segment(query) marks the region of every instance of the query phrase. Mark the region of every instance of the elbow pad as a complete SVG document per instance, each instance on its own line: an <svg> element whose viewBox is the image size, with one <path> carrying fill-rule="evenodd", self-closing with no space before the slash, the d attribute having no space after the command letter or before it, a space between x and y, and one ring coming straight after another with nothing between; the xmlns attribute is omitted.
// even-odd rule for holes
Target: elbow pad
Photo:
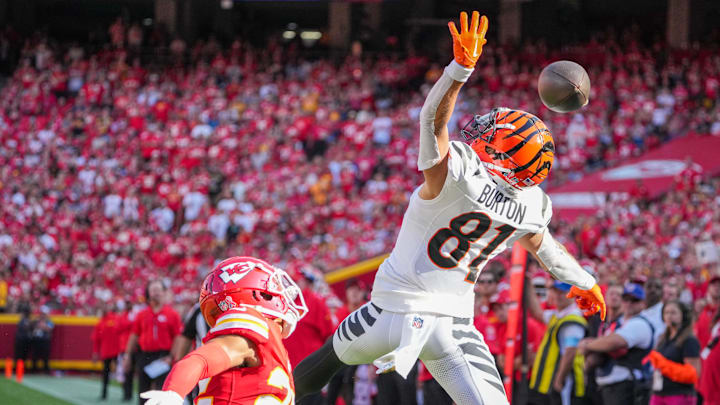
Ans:
<svg viewBox="0 0 720 405"><path fill-rule="evenodd" d="M473 71L473 69L464 68L453 60L445 69L442 75L429 92L420 113L420 141L418 159L418 166L419 170L424 170L432 168L445 157L440 155L439 147L435 133L435 118L438 106L454 81L465 82L469 77Z"/></svg>
<svg viewBox="0 0 720 405"><path fill-rule="evenodd" d="M540 247L536 253L538 257L549 271L557 280L576 286L581 289L586 290L591 289L596 283L595 279L578 264L576 260L565 251L554 239L546 228L544 232L542 241Z"/></svg>

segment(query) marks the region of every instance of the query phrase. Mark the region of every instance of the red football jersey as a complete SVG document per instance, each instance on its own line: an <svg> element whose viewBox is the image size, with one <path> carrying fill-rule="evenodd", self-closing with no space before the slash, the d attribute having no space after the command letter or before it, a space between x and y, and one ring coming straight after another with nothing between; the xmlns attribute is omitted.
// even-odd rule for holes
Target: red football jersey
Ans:
<svg viewBox="0 0 720 405"><path fill-rule="evenodd" d="M255 343L262 365L255 367L235 367L208 379L202 380L198 383L200 391L195 403L197 405L249 405L294 404L294 386L288 354L282 342L281 329L275 322L269 320L256 310L245 307L237 307L228 311L218 319L216 323L203 340L204 344L215 337L223 335L235 335L244 337Z"/></svg>

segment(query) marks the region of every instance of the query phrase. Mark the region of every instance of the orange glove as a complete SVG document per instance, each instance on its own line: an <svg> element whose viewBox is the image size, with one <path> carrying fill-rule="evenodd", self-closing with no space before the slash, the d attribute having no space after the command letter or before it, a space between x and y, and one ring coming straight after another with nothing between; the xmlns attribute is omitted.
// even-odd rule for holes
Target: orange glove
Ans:
<svg viewBox="0 0 720 405"><path fill-rule="evenodd" d="M566 296L568 298L575 298L579 308L584 311L584 316L589 316L600 311L601 320L605 320L606 314L606 305L601 291L599 286L596 284L589 290L583 290L575 286L573 286Z"/></svg>
<svg viewBox="0 0 720 405"><path fill-rule="evenodd" d="M661 359L667 360L660 353L654 350L652 350L644 359L643 357L642 364L644 364L651 363L652 367L659 370L658 363L662 361Z"/></svg>
<svg viewBox="0 0 720 405"><path fill-rule="evenodd" d="M674 362L666 358L658 352L653 350L643 360L643 364L650 362L654 368L667 378L678 383L685 384L693 384L697 382L698 378L695 368L689 364Z"/></svg>
<svg viewBox="0 0 720 405"><path fill-rule="evenodd" d="M482 48L486 41L485 36L488 26L488 20L486 16L480 17L478 11L473 11L472 16L472 20L470 28L468 30L468 17L466 12L461 12L460 16L461 32L458 31L453 21L449 22L448 26L453 39L453 49L455 61L466 68L474 68L474 67L482 52Z"/></svg>

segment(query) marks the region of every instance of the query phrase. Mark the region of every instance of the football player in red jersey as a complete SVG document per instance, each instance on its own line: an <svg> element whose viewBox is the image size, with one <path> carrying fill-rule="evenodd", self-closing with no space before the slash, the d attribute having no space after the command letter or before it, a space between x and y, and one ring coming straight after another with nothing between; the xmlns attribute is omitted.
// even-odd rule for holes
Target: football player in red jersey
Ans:
<svg viewBox="0 0 720 405"><path fill-rule="evenodd" d="M281 341L292 333L297 323L308 311L300 290L287 273L261 260L250 257L232 257L218 264L203 282L200 298L201 312L211 328L203 340L204 345L190 353L174 365L166 380L162 391L147 391L140 396L147 399L145 405L182 405L184 397L198 384L200 389L195 405L294 404L294 387L288 355Z"/></svg>

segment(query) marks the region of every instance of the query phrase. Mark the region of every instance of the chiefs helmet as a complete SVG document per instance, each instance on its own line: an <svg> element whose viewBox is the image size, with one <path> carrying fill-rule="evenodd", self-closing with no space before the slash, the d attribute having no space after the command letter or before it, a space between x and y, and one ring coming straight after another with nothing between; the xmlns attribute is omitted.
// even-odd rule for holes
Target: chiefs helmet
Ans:
<svg viewBox="0 0 720 405"><path fill-rule="evenodd" d="M264 261L253 257L232 257L221 262L208 274L203 283L199 300L203 316L212 328L225 311L238 306L245 306L253 308L272 319L280 318L286 322L282 332L283 338L287 337L293 332L298 321L304 317L308 311L301 290L285 271L275 267Z"/></svg>
<svg viewBox="0 0 720 405"><path fill-rule="evenodd" d="M477 115L460 131L467 141L471 142L472 149L477 153L487 170L494 179L501 180L516 190L540 184L548 175L554 160L555 147L550 131L541 120L534 115L523 111L500 107L483 116Z"/></svg>

